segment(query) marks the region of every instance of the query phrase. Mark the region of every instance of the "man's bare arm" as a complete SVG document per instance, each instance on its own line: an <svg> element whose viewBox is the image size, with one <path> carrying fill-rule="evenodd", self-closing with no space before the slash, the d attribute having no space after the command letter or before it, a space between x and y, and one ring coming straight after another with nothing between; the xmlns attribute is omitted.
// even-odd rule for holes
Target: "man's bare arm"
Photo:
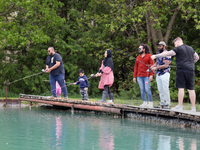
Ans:
<svg viewBox="0 0 200 150"><path fill-rule="evenodd" d="M194 63L196 63L199 59L199 57L197 53L195 51L194 56Z"/></svg>
<svg viewBox="0 0 200 150"><path fill-rule="evenodd" d="M157 58L169 56L175 56L176 54L173 50L169 50L171 51L164 52L160 54L157 54L156 57Z"/></svg>

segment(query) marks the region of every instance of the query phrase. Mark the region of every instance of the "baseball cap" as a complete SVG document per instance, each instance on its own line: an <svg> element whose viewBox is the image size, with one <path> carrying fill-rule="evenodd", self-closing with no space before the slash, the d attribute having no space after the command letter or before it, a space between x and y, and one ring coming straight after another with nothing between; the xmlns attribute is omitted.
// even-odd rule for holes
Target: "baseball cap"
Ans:
<svg viewBox="0 0 200 150"><path fill-rule="evenodd" d="M166 43L164 41L161 41L155 45L161 45L166 46Z"/></svg>

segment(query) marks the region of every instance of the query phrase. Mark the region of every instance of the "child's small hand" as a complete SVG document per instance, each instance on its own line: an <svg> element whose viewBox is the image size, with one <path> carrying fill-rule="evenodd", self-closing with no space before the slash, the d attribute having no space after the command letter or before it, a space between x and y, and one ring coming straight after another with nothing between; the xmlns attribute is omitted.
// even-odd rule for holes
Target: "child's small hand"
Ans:
<svg viewBox="0 0 200 150"><path fill-rule="evenodd" d="M85 88L86 91L88 91L88 88Z"/></svg>
<svg viewBox="0 0 200 150"><path fill-rule="evenodd" d="M102 74L98 73L95 75L97 77L101 75Z"/></svg>
<svg viewBox="0 0 200 150"><path fill-rule="evenodd" d="M76 85L76 83L72 83L75 85Z"/></svg>

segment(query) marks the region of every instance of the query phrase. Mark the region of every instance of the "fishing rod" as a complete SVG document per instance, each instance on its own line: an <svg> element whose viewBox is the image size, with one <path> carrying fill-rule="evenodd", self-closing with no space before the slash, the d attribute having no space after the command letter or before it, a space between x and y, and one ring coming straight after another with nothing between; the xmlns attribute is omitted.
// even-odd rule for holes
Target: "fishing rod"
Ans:
<svg viewBox="0 0 200 150"><path fill-rule="evenodd" d="M71 83L73 82L66 82L64 83L69 83L69 84L65 86L67 86L71 85L75 83L81 82L83 81L79 81L75 82ZM93 74L91 74L91 77L84 79L84 81L88 79L88 80L94 77L97 77ZM50 80L44 80L42 81L49 82L50 82Z"/></svg>
<svg viewBox="0 0 200 150"><path fill-rule="evenodd" d="M138 61L146 66L150 68L150 65L146 64L143 62L139 60L135 57L132 56L128 53L127 53L120 49L110 44L103 41L99 41L100 43L104 43L111 46L111 47L116 49L122 53L126 54L127 56L132 58ZM170 65L170 67L175 67L177 66ZM151 72L151 68L150 70L146 70L149 72Z"/></svg>
<svg viewBox="0 0 200 150"><path fill-rule="evenodd" d="M147 69L147 71L148 73L152 71L151 70L150 65L146 64L143 62L139 60L135 57L132 56L128 53L127 53L120 49L110 44L103 41L100 41L100 43L104 43L111 46L112 47L116 49L122 53L127 55L127 56L132 58L138 61L148 67L150 69Z"/></svg>
<svg viewBox="0 0 200 150"><path fill-rule="evenodd" d="M33 74L19 79L15 80L11 82L6 82L3 84L8 85L9 85L13 83L17 82L24 79L34 76L45 73L45 70L43 68L42 71L38 73Z"/></svg>
<svg viewBox="0 0 200 150"><path fill-rule="evenodd" d="M84 82L82 81L76 81L78 82L74 82L61 87L61 90L64 86L65 87L75 84L73 83ZM97 77L93 74L91 74L91 77L84 79L85 80L83 81L88 80L92 78ZM51 90L41 94L42 95L49 93L56 90L57 89L52 89L54 90ZM46 81L47 81L47 80L46 79ZM68 81L68 83L69 83L69 82Z"/></svg>
<svg viewBox="0 0 200 150"><path fill-rule="evenodd" d="M42 81L49 82L50 82L50 80L44 80ZM70 82L64 82L67 83L72 83Z"/></svg>

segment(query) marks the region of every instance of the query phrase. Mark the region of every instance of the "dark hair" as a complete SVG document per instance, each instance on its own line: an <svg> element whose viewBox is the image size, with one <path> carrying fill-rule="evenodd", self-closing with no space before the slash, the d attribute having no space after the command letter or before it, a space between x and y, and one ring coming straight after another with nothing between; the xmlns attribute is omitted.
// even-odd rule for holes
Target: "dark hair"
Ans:
<svg viewBox="0 0 200 150"><path fill-rule="evenodd" d="M107 57L112 57L112 53L110 49L105 50L107 51Z"/></svg>
<svg viewBox="0 0 200 150"><path fill-rule="evenodd" d="M144 50L145 48L145 53L149 53L149 49L147 45L148 44L140 44L141 47L142 45Z"/></svg>
<svg viewBox="0 0 200 150"><path fill-rule="evenodd" d="M84 73L84 70L80 69L79 71L79 75L81 73Z"/></svg>
<svg viewBox="0 0 200 150"><path fill-rule="evenodd" d="M56 50L52 47L49 47L47 48L55 51Z"/></svg>

